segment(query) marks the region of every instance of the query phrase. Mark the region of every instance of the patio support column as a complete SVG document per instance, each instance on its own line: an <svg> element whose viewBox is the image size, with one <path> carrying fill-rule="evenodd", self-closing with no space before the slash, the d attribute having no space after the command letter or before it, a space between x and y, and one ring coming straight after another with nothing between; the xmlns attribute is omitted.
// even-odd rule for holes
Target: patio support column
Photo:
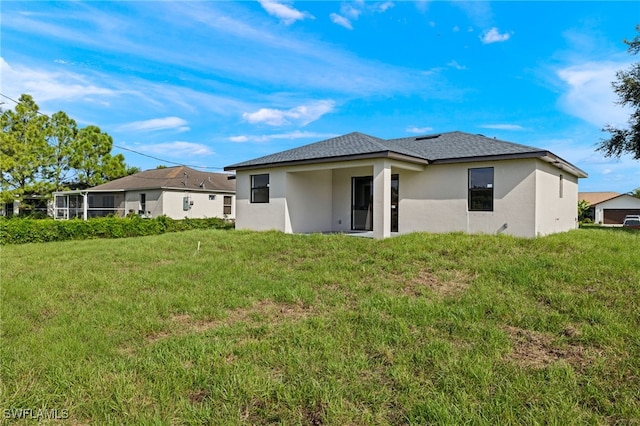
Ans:
<svg viewBox="0 0 640 426"><path fill-rule="evenodd" d="M373 169L374 178L373 185L373 232L374 238L378 239L385 238L390 236L391 226L391 167L389 160L383 159L375 162Z"/></svg>
<svg viewBox="0 0 640 426"><path fill-rule="evenodd" d="M85 222L88 218L88 209L87 200L88 202L87 192L82 192L81 194L83 197L83 220L85 220Z"/></svg>

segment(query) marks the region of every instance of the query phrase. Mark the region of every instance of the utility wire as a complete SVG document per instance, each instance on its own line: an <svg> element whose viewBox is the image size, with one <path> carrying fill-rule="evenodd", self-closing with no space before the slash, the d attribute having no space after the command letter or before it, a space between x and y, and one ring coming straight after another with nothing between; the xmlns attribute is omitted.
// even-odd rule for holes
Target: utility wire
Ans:
<svg viewBox="0 0 640 426"><path fill-rule="evenodd" d="M131 149L123 147L116 145L111 145L118 149L124 150L142 156L146 157L166 163L176 165L194 168L195 169L208 169L223 170L223 167L205 166L193 165L189 165L182 163L175 162L167 160L157 157L153 156ZM22 103L0 92L0 96L1 96L17 104ZM49 118L49 116L39 111L36 112L36 113Z"/></svg>
<svg viewBox="0 0 640 426"><path fill-rule="evenodd" d="M208 169L212 169L223 170L223 168L221 167L206 166L188 165L182 163L174 162L157 157L146 154L127 148L115 145L113 147L134 153L143 156L160 161L171 164L189 167L194 168Z"/></svg>

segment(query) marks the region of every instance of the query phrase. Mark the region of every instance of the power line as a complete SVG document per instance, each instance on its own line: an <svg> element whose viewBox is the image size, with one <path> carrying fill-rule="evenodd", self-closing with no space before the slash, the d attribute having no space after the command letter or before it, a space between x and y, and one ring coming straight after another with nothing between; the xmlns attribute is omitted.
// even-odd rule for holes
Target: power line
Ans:
<svg viewBox="0 0 640 426"><path fill-rule="evenodd" d="M187 165L182 163L174 162L157 157L146 154L127 148L115 145L113 147L134 153L143 156L170 164L184 166L194 168L209 169L213 169L222 170L225 168L219 167L207 166Z"/></svg>
<svg viewBox="0 0 640 426"><path fill-rule="evenodd" d="M222 170L225 168L221 167L208 166L190 165L171 161L167 160L157 157L153 156L131 149L123 147L116 145L111 145L115 148L131 152L135 154L139 155L170 164L188 167L199 169L207 169ZM19 105L21 102L14 99L0 92L0 96L1 96ZM49 116L37 110L36 113L46 117L51 118Z"/></svg>

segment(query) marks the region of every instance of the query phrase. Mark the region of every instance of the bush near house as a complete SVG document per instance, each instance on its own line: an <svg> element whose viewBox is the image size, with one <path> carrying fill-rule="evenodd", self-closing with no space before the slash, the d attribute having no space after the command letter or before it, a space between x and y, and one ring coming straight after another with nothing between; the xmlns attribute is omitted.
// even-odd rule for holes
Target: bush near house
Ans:
<svg viewBox="0 0 640 426"><path fill-rule="evenodd" d="M168 232L174 232L197 229L229 229L234 227L234 223L218 218L176 220L163 216L152 219L143 219L137 216L129 218L118 218L114 217L94 218L86 221L78 219L63 221L58 221L51 219L42 220L22 218L0 219L0 244L17 244L102 238L117 238L156 235Z"/></svg>

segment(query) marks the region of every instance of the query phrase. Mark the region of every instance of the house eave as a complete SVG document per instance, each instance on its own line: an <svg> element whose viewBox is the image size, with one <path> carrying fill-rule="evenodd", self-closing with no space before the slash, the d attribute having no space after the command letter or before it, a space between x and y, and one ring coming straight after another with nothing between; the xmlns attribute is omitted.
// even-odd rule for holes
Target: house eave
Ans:
<svg viewBox="0 0 640 426"><path fill-rule="evenodd" d="M291 166L328 163L350 161L368 159L375 159L386 158L400 161L426 165L430 163L429 160L408 155L392 151L382 151L377 152L349 155L345 156L325 157L309 159L275 162L260 164L255 164L243 166L238 166L234 165L225 167L224 171L239 171Z"/></svg>
<svg viewBox="0 0 640 426"><path fill-rule="evenodd" d="M559 168L580 178L588 178L588 173L575 166L558 156L546 150L546 153L541 159Z"/></svg>
<svg viewBox="0 0 640 426"><path fill-rule="evenodd" d="M552 153L548 151L534 151L530 152L524 153L505 154L482 156L475 156L440 159L431 161L431 165L444 164L461 163L506 160L538 158L580 178L584 178L589 177L587 173Z"/></svg>

